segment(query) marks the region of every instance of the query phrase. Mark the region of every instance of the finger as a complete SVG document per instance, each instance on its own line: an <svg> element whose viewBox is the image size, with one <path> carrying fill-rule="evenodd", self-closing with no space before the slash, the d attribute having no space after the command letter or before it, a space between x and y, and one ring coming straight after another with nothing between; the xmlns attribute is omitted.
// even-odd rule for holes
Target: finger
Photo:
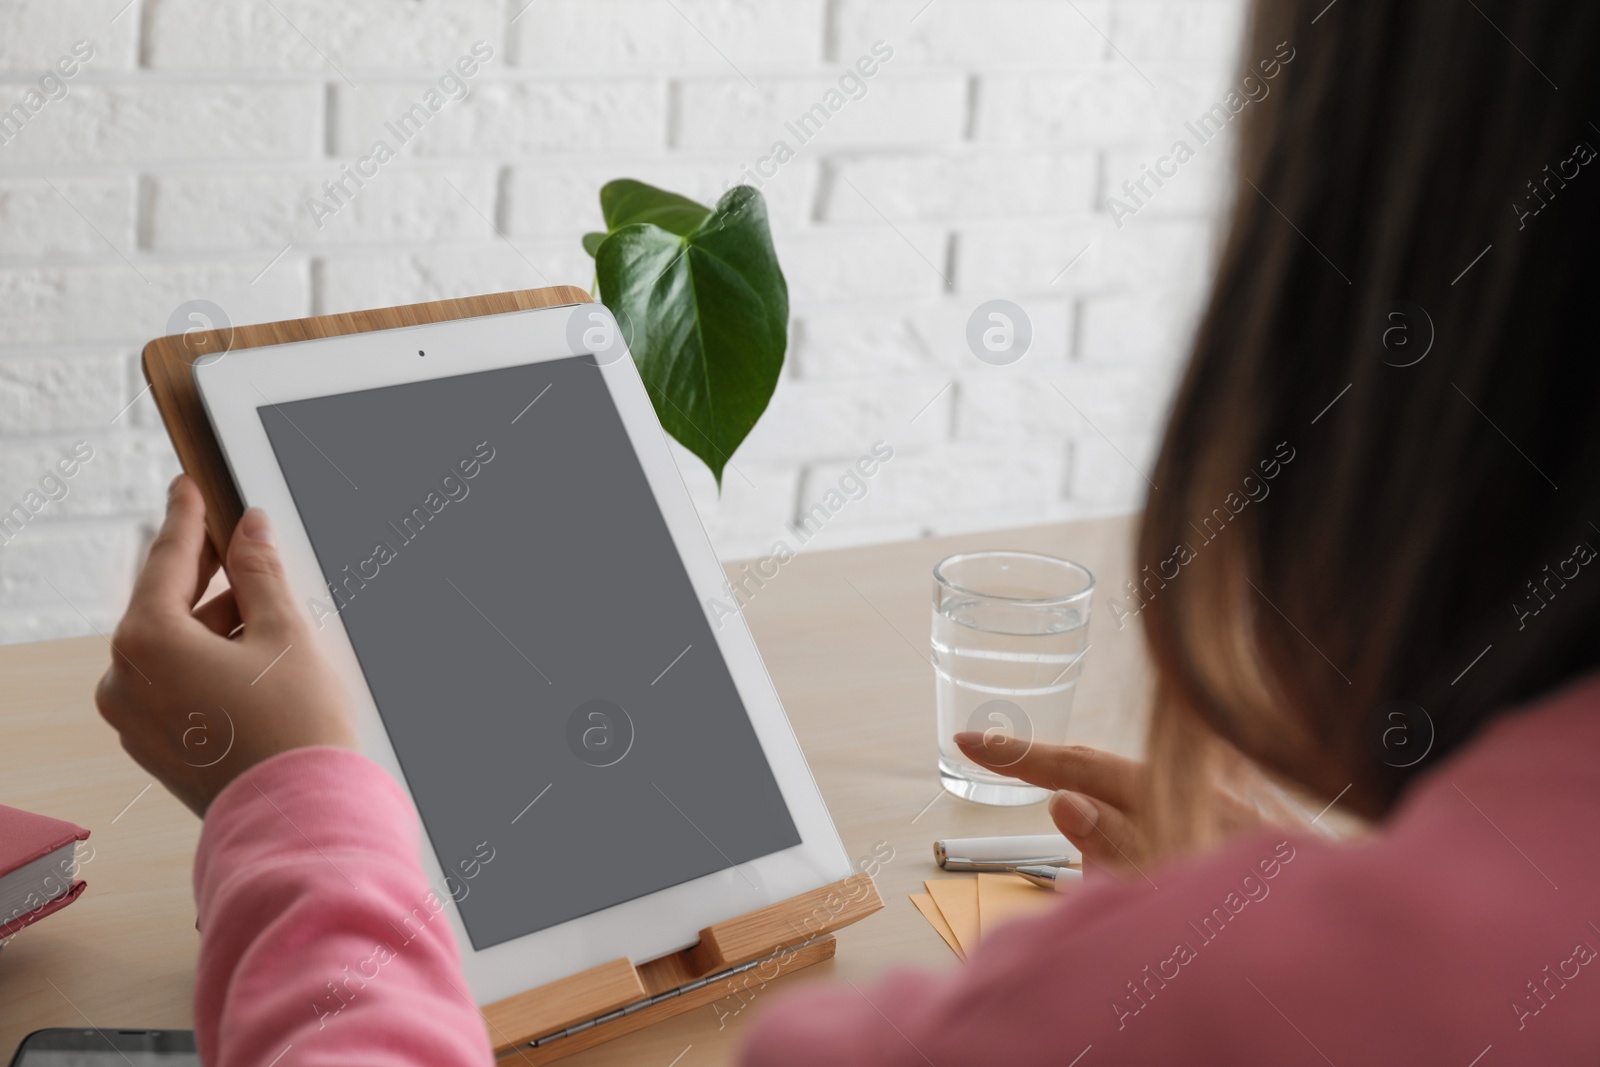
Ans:
<svg viewBox="0 0 1600 1067"><path fill-rule="evenodd" d="M1085 746L1032 743L997 733L961 732L954 737L962 752L976 763L995 771L1050 790L1070 789L1089 794L1126 809L1138 808L1141 793L1143 766L1140 762Z"/></svg>
<svg viewBox="0 0 1600 1067"><path fill-rule="evenodd" d="M1113 805L1082 794L1069 791L1059 791L1050 798L1048 810L1057 827L1082 853L1086 862L1114 868L1134 868L1143 849L1142 838L1125 813Z"/></svg>
<svg viewBox="0 0 1600 1067"><path fill-rule="evenodd" d="M234 591L230 588L212 598L195 610L194 617L214 633L220 636L228 637L243 624Z"/></svg>
<svg viewBox="0 0 1600 1067"><path fill-rule="evenodd" d="M113 670L108 669L102 676L97 684L94 697L96 706L102 718L115 728L124 703L120 696L120 680Z"/></svg>
<svg viewBox="0 0 1600 1067"><path fill-rule="evenodd" d="M196 577L201 571L205 540L204 503L197 486L185 475L179 475L170 486L167 514L160 530L152 542L146 562L136 582L130 602L130 614L137 610L170 614L178 611L187 616L194 602Z"/></svg>
<svg viewBox="0 0 1600 1067"><path fill-rule="evenodd" d="M227 569L240 616L250 634L263 634L276 641L292 631L297 621L296 610L278 552L274 544L271 526L264 512L253 507L244 514L234 532L228 548Z"/></svg>
<svg viewBox="0 0 1600 1067"><path fill-rule="evenodd" d="M220 568L220 560L208 535L204 541L190 603L191 608L198 604L210 585L212 580Z"/></svg>

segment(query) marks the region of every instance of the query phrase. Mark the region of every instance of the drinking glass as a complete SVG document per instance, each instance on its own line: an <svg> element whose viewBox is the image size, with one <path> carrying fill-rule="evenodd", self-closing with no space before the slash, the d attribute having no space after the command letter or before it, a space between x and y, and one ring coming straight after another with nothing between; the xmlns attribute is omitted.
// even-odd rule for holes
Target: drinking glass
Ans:
<svg viewBox="0 0 1600 1067"><path fill-rule="evenodd" d="M1042 801L1049 792L998 774L967 759L953 743L954 733L975 730L989 739L1004 736L1024 743L1005 755L1009 766L1022 758L1034 742L1063 744L1087 645L1088 620L1095 579L1082 565L1046 555L1019 551L986 551L951 555L934 568L931 642L935 673L940 777L945 788L961 798L992 805L1014 806Z"/></svg>

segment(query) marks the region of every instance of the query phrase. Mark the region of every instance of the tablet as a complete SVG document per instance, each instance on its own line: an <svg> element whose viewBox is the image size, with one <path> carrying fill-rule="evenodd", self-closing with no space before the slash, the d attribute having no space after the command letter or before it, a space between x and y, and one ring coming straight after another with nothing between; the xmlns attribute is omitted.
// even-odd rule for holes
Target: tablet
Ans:
<svg viewBox="0 0 1600 1067"><path fill-rule="evenodd" d="M726 583L637 371L609 314L598 304L499 314L250 349L206 357L194 364L196 387L243 500L273 517L288 578L318 640L351 689L364 751L391 772L412 797L424 832L423 864L443 906L434 918L421 900L409 920L451 923L475 998L483 1005L623 956L639 963L694 945L702 928L849 876L852 870L742 616L711 608L727 600Z"/></svg>

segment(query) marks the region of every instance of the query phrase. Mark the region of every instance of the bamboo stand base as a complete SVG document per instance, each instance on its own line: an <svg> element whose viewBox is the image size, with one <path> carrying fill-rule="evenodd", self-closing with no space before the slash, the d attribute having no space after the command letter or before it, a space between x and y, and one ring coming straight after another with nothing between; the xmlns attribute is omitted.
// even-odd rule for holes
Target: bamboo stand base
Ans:
<svg viewBox="0 0 1600 1067"><path fill-rule="evenodd" d="M701 930L699 943L685 950L638 966L622 958L484 1007L483 1012L499 1063L546 1064L668 1018L731 997L742 1001L775 978L832 957L838 945L831 933L884 907L872 878L860 874Z"/></svg>

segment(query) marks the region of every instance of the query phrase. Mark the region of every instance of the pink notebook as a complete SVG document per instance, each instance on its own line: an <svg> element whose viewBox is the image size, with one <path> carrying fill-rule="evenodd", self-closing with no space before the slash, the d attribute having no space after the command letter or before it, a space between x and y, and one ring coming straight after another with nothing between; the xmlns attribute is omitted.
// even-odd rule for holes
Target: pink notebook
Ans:
<svg viewBox="0 0 1600 1067"><path fill-rule="evenodd" d="M75 845L89 836L89 831L69 822L0 805L0 941L70 903L80 895L87 883L76 880Z"/></svg>

